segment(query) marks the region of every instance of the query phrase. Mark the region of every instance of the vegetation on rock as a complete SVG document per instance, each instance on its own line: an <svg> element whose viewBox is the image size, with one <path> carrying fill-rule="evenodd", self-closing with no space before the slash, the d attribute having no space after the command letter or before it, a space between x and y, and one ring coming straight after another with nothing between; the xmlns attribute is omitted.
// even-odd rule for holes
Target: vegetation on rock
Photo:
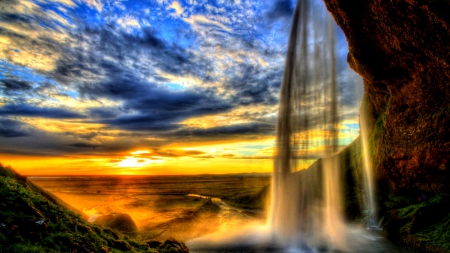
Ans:
<svg viewBox="0 0 450 253"><path fill-rule="evenodd" d="M395 196L389 195L384 205L385 209L390 209L386 214L385 229L383 232L386 237L401 242L421 251L432 252L450 252L450 232L448 229L450 225L450 196L443 194L432 196L422 195L420 201L414 197Z"/></svg>

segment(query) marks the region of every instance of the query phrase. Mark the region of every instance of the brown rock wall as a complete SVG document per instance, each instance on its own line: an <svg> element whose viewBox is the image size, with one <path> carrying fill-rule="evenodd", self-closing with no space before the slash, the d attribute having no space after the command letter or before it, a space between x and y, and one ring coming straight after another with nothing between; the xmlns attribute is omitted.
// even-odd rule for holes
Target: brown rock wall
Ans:
<svg viewBox="0 0 450 253"><path fill-rule="evenodd" d="M442 0L417 1L413 0L325 0L327 7L347 37L349 48L348 61L351 67L363 77L368 106L371 117L373 151L377 174L382 185L387 185L393 193L410 192L450 192L450 1Z"/></svg>

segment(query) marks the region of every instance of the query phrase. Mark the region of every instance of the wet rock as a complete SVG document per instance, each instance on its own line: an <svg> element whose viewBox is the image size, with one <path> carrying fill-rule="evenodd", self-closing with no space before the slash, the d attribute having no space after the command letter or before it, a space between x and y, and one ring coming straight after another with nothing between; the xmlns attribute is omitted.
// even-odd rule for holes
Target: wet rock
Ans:
<svg viewBox="0 0 450 253"><path fill-rule="evenodd" d="M94 250L95 249L91 246L87 244L82 244L81 247L84 251L90 253L88 252L93 252Z"/></svg>
<svg viewBox="0 0 450 253"><path fill-rule="evenodd" d="M218 215L216 214L220 211L220 207L213 203L211 199L209 198L208 200L195 211L194 216L198 216L197 217L201 216Z"/></svg>
<svg viewBox="0 0 450 253"><path fill-rule="evenodd" d="M169 252L178 253L188 253L189 251L188 247L183 242L179 242L176 240L172 238L168 239L158 248L165 250L168 250Z"/></svg>
<svg viewBox="0 0 450 253"><path fill-rule="evenodd" d="M134 233L138 231L138 229L135 223L131 217L131 216L125 213L119 213L117 214L111 214L99 216L94 222L94 223L106 226L113 229L126 233Z"/></svg>
<svg viewBox="0 0 450 253"><path fill-rule="evenodd" d="M72 248L71 252L74 253L74 252L77 253L81 251L79 251L80 245L78 243L72 242L71 243L71 248Z"/></svg>
<svg viewBox="0 0 450 253"><path fill-rule="evenodd" d="M171 246L166 244L162 244L159 248L159 249L164 250L168 250Z"/></svg>
<svg viewBox="0 0 450 253"><path fill-rule="evenodd" d="M177 248L173 247L171 247L168 252L171 253L180 253L180 252Z"/></svg>
<svg viewBox="0 0 450 253"><path fill-rule="evenodd" d="M126 251L130 251L132 249L129 243L125 241L121 240L116 240L112 241L113 245L111 245L118 249L121 250Z"/></svg>
<svg viewBox="0 0 450 253"><path fill-rule="evenodd" d="M160 247L163 243L159 241L148 241L147 244L150 248L152 248L156 249Z"/></svg>

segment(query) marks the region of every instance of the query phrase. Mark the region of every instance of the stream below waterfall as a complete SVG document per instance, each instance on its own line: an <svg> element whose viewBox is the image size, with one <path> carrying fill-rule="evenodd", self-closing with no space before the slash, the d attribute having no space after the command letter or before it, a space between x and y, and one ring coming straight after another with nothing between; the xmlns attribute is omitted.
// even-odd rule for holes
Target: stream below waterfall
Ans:
<svg viewBox="0 0 450 253"><path fill-rule="evenodd" d="M194 194L188 194L187 197L193 197L206 199L210 199L216 205L220 207L220 210L218 214L219 225L218 232L223 232L225 233L229 231L233 231L234 229L241 228L247 224L251 224L255 223L257 219L253 216L260 215L264 215L265 212L257 210L248 209L244 209L231 206L226 203L221 199L216 197L211 197L202 195Z"/></svg>
<svg viewBox="0 0 450 253"><path fill-rule="evenodd" d="M191 253L293 253L323 253L327 252L340 253L407 253L414 252L396 245L380 235L381 231L377 230L368 230L362 227L353 226L348 228L347 234L348 242L347 249L331 249L324 247L309 248L305 245L294 249L289 249L283 248L273 243L268 226L260 222L255 222L255 218L249 216L249 213L262 213L261 211L244 209L234 207L227 204L219 198L195 194L188 194L187 196L192 197L209 199L220 208L218 215L220 225L218 232L200 237L186 242L189 248Z"/></svg>
<svg viewBox="0 0 450 253"><path fill-rule="evenodd" d="M293 253L323 253L327 252L338 253L410 253L415 252L396 245L380 235L380 231L372 230L366 230L363 228L352 228L348 235L352 237L348 243L348 248L344 250L340 249L332 249L325 247L308 248L306 245L295 249L289 249L283 248L272 243L268 230L265 230L263 226L252 228L248 227L242 230L225 231L211 235L209 235L186 242L189 248L191 253Z"/></svg>

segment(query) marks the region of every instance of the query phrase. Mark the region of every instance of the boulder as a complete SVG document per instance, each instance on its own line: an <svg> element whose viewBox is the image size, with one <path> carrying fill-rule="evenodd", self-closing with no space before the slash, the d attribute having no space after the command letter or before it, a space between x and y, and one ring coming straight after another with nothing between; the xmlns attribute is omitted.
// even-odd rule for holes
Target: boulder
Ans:
<svg viewBox="0 0 450 253"><path fill-rule="evenodd" d="M94 222L95 223L101 225L120 231L124 233L134 233L138 231L138 229L135 223L131 217L131 216L125 213L119 213L117 214L111 214L99 216Z"/></svg>

